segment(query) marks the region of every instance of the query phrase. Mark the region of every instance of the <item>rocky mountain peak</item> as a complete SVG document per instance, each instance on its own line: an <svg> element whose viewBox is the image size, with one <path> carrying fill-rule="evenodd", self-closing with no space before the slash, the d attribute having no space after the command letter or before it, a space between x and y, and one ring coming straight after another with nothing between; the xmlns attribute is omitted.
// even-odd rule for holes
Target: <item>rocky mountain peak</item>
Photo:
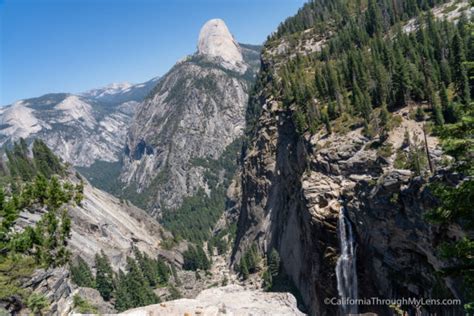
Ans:
<svg viewBox="0 0 474 316"><path fill-rule="evenodd" d="M221 57L224 61L234 65L236 65L243 62L243 57L241 53L240 47L228 29L225 23L222 19L212 19L207 22L204 25L201 29L198 42L198 54L213 57Z"/></svg>

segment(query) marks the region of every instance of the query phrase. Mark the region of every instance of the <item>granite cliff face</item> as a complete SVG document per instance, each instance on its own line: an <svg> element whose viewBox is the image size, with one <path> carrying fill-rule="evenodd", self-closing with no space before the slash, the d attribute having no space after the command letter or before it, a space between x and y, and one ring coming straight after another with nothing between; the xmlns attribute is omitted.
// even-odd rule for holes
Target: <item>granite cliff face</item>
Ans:
<svg viewBox="0 0 474 316"><path fill-rule="evenodd" d="M263 49L261 72L274 81L262 85L253 97L257 110L249 111L250 116L256 115L255 120L249 122L252 128L244 155L239 188L233 191L233 196L240 196L237 238L232 257L233 264L237 267L242 256L252 245L256 245L262 255L268 254L273 247L279 252L284 269L299 291L310 315L342 315L339 307L325 303L325 299L341 297L337 285L336 265L341 253L341 242L338 237L338 221L342 209L353 232L356 246L355 256L359 298L463 298L461 278L441 277L440 272L448 263L440 258L438 247L441 239L465 235L458 225L440 226L430 224L424 216L427 210L434 206L436 202L427 185L435 181L454 183L459 180L444 169L448 157L443 154L437 138L424 131L424 122L413 117L414 108L421 105L412 103L391 113L392 127L385 140L364 135L362 127L340 119L330 123L340 129L329 133L319 128L316 132L299 131L295 117L295 104L285 107L281 99L276 98L268 85L277 90L281 88L280 71L293 59L320 51L328 39L323 36L317 41L311 34L315 30L308 30L291 38L293 49L288 51L290 39L275 40ZM434 169L419 176L398 162L400 153L407 153L412 146L419 146ZM395 312L388 306L360 306L358 312L373 312L379 315L390 315ZM447 313L443 307L431 307L422 310L426 312ZM450 307L449 311L462 314L462 306ZM408 305L407 310L414 314L416 308Z"/></svg>
<svg viewBox="0 0 474 316"><path fill-rule="evenodd" d="M204 174L206 169L196 163L197 159L218 159L225 149L229 145L242 135L245 124L245 113L249 90L253 81L255 71L256 57L252 47L241 48L231 36L222 20L212 20L205 24L199 37L198 52L177 63L160 81L147 98L139 107L132 123L128 134L121 178L125 185L140 193L147 192L148 205L155 213L164 207L173 209L179 206L183 197L192 195L200 188L208 190Z"/></svg>
<svg viewBox="0 0 474 316"><path fill-rule="evenodd" d="M423 216L426 209L434 203L423 178L414 176L411 171L396 169L394 165L395 153L389 157L381 157L376 150L370 148L371 141L360 134L362 130L356 130L348 134L327 136L324 132L311 137L302 137L297 134L289 112L278 109L275 102L269 101L265 106L258 122L257 132L245 156L242 174L241 204L236 246L233 261L238 264L242 252L253 244L257 244L262 253L268 253L273 247L279 251L283 265L301 294L310 314L319 315L336 315L339 308L324 303L325 298L338 297L335 268L340 252L337 230L339 211L344 206L356 237L357 251L357 271L359 283L359 297L383 297L387 298L408 297L462 297L457 280L439 277L436 272L444 266L437 253L438 240L441 235L458 236L463 234L455 225L442 228L428 224ZM400 148L402 135L408 128L420 137L422 133L422 125L407 118L407 112L399 112L402 122L390 135L389 141L394 148ZM440 166L442 158L436 138L428 137L429 150L434 164ZM377 312L383 315L391 312L387 307L361 307L359 312ZM441 174L428 180L440 179L447 180ZM441 292L435 293L432 289L437 287Z"/></svg>
<svg viewBox="0 0 474 316"><path fill-rule="evenodd" d="M241 71L245 71L247 66L245 65L241 50L238 44L230 33L224 21L220 19L212 19L205 23L200 32L198 42L198 55L206 56L209 58L214 58L219 59L231 68L235 68Z"/></svg>
<svg viewBox="0 0 474 316"><path fill-rule="evenodd" d="M84 198L80 205L71 205L69 209L72 225L72 231L69 248L73 256L80 256L92 267L94 263L94 256L102 251L106 254L115 269L125 268L127 256L133 257L133 248L135 247L153 257L160 253L167 257L167 252L160 249L160 241L169 235L162 228L160 224L144 211L127 202L121 200L84 182ZM17 226L24 227L31 226L37 222L46 210L33 208L22 210ZM71 173L67 180L74 184L79 184L81 180ZM183 259L179 257L169 257L170 261L177 260L178 265Z"/></svg>
<svg viewBox="0 0 474 316"><path fill-rule="evenodd" d="M155 85L159 79L155 78L147 82L135 85L127 84L115 84L78 94L61 93L49 94L36 98L21 100L0 109L0 145L10 144L20 138L30 139L41 138L55 153L66 161L76 166L88 167L96 161L117 162L124 148L126 132L137 106Z"/></svg>
<svg viewBox="0 0 474 316"><path fill-rule="evenodd" d="M178 266L183 263L182 255L177 251L167 251L160 247L161 241L171 235L163 230L160 224L144 211L126 202L121 201L107 193L93 187L85 181L83 190L84 197L80 205L71 204L68 208L68 214L71 219L71 235L68 245L72 260L79 256L86 261L89 266L94 267L94 256L102 252L108 257L114 270L125 269L127 257L134 257L134 248L138 249L152 257L160 256L169 262ZM86 295L94 289L78 289L77 285L72 283L68 266L36 270L28 281L24 282L23 287L44 295L51 303L49 311L52 315L66 315L73 309L73 295L78 293ZM43 208L32 207L21 211L15 227L18 231L33 226L47 211ZM81 179L74 175L74 171L70 170L67 179L70 183L79 184ZM110 305L103 302L99 305L101 311L115 311ZM6 308L17 312L24 307L20 303L16 308L14 303ZM96 296L100 296L96 291Z"/></svg>

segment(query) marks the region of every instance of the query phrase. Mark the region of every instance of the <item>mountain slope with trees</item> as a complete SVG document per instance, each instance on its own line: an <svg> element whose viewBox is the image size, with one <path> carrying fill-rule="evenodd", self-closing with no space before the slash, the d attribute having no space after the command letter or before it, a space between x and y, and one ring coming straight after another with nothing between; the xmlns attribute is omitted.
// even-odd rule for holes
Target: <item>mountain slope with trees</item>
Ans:
<svg viewBox="0 0 474 316"><path fill-rule="evenodd" d="M338 223L342 213L354 232L356 271L358 298L371 297L397 298L401 297L456 298L463 303L452 307L424 306L425 311L443 313L469 311L472 307L471 213L466 206L472 198L471 171L472 155L467 153L472 146L472 74L473 46L471 12L473 6L467 1L370 0L366 1L310 1L293 17L285 21L268 39L262 51L262 66L247 110L247 137L241 174L242 196L236 241L232 258L235 268L243 278L261 279L270 284L268 262L273 248L281 259L281 270L274 280L284 278L302 300L302 308L313 315L336 315L343 310L324 303L327 297L341 297L336 266L341 254ZM358 312L374 312L384 315L395 311L389 306L359 306ZM414 312L413 306L399 306L398 311ZM456 197L464 202L454 205Z"/></svg>

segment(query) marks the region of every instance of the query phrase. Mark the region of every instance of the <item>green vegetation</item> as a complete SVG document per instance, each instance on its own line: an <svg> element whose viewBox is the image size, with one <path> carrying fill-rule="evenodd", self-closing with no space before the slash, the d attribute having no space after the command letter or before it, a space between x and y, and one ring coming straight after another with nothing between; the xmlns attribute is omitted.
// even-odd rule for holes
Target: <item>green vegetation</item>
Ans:
<svg viewBox="0 0 474 316"><path fill-rule="evenodd" d="M454 186L439 182L433 183L430 187L435 195L439 200L439 205L426 214L427 219L437 224L442 225L458 224L465 231L472 231L474 227L474 214L472 208L474 197L474 165L472 157L474 150L474 102L463 114L459 122L452 124L447 124L438 130L442 143L444 151L455 158L455 162L451 168L464 176L460 183ZM466 312L470 313L474 312L474 242L472 235L468 235L454 239L447 237L441 242L440 253L450 264L442 270L444 276L460 277L463 281L466 304L465 305Z"/></svg>
<svg viewBox="0 0 474 316"><path fill-rule="evenodd" d="M153 291L154 288L167 285L170 277L171 272L168 264L160 258L156 259L152 259L146 254L134 249L135 259L128 257L127 260L126 272L122 271L114 272L108 258L103 252L95 255L95 265L96 273L94 278L86 262L80 258L77 259L77 263L71 266L71 272L73 281L78 285L97 289L104 300L113 302L115 307L119 311L123 311L128 309L157 303L159 300ZM92 308L88 305L80 305L86 308ZM170 293L177 292L170 288Z"/></svg>
<svg viewBox="0 0 474 316"><path fill-rule="evenodd" d="M86 177L93 186L110 193L117 197L121 198L123 200L129 200L135 205L143 209L148 209L148 204L150 196L152 196L152 192L156 192L156 185L159 184L159 179L154 179L152 185L143 192L141 193L137 193L137 189L135 185L131 185L124 188L124 184L120 181L120 175L122 168L122 162L116 162L96 161L88 167L76 167L77 170Z"/></svg>
<svg viewBox="0 0 474 316"><path fill-rule="evenodd" d="M90 303L86 300L77 294L73 296L73 306L75 311L79 313L88 314L94 314L98 313L98 308Z"/></svg>
<svg viewBox="0 0 474 316"><path fill-rule="evenodd" d="M226 253L231 245L230 246L230 242L235 238L237 227L236 223L232 223L227 227L214 234L208 241L208 251L211 255L214 251L214 247L217 250L218 255L222 255Z"/></svg>
<svg viewBox="0 0 474 316"><path fill-rule="evenodd" d="M78 256L76 264L70 264L71 280L76 284L81 287L86 287L95 288L95 279L92 272L90 268L84 260Z"/></svg>
<svg viewBox="0 0 474 316"><path fill-rule="evenodd" d="M474 86L474 52L473 23L463 16L457 22L437 20L428 10L447 1L441 0L428 1L418 0L310 0L294 17L286 20L265 44L262 67L247 110L247 134L254 133L257 120L261 113L262 100L273 100L291 117L298 132L312 134L324 129L326 133L347 133L349 129L362 128L364 135L371 138L378 134L379 139L374 141L374 147L383 158L395 155L395 168L411 169L416 175L423 175L430 164L423 140L408 136L400 149L384 145L395 116L390 114L403 107L416 105L410 113L410 118L419 121L432 120L425 125L433 127L433 131L441 136L444 150L456 160L451 169L464 179L456 185L438 184L431 186L433 192L439 199L440 205L427 214L430 220L441 225L441 231L453 224L461 225L466 237L446 238L439 253L447 259L443 273L463 281L467 312L474 312L474 243L471 238L474 224L472 170L474 123L472 116L473 105L470 101ZM241 258L239 271L245 279L250 273L251 252L249 249ZM274 277L268 268L263 274L266 287L274 290L285 277ZM308 39L322 42L321 50L311 51L302 45ZM449 13L457 7L458 3L444 8L444 13ZM390 199L393 204L400 198L395 193Z"/></svg>
<svg viewBox="0 0 474 316"><path fill-rule="evenodd" d="M109 192L118 196L120 186L120 174L122 166L121 162L115 162L95 161L91 166L87 167L76 167L77 170L88 179L91 184L96 187L107 192Z"/></svg>
<svg viewBox="0 0 474 316"><path fill-rule="evenodd" d="M40 174L46 177L49 177L53 175L64 175L64 167L59 160L41 140L35 140L33 143L32 154L33 158L31 159L27 143L24 139L20 139L19 142L14 143L11 149L7 149L5 150L8 161L7 166L8 164L9 173L11 178L24 181L30 181L34 179L35 175Z"/></svg>
<svg viewBox="0 0 474 316"><path fill-rule="evenodd" d="M236 270L242 275L243 279L247 279L251 273L256 273L260 269L261 257L257 248L256 244L252 244L252 246L244 253L243 253Z"/></svg>
<svg viewBox="0 0 474 316"><path fill-rule="evenodd" d="M114 289L113 278L113 271L109 261L106 255L102 252L101 254L96 254L95 258L96 278L95 276L96 284L96 288L104 300L108 301L112 298L112 294Z"/></svg>
<svg viewBox="0 0 474 316"><path fill-rule="evenodd" d="M182 294L181 293L175 286L171 285L169 287L169 293L170 293L168 297L167 296L167 300L174 300L182 298Z"/></svg>
<svg viewBox="0 0 474 316"><path fill-rule="evenodd" d="M117 283L116 302L115 306L118 311L123 311L135 307L144 306L154 304L159 302L158 298L154 293L142 271L136 261L130 258L127 258L127 274L120 273L116 281Z"/></svg>
<svg viewBox="0 0 474 316"><path fill-rule="evenodd" d="M296 16L285 21L265 45L267 50L271 49L284 38L291 46L308 37L327 41L321 51L301 55L296 47L288 49L288 54L296 52L296 57L280 56L275 57L280 63L272 70L263 66L256 85L255 96L251 96L247 115L250 129L260 110L260 99L272 95L286 108L291 109L295 125L300 133L308 132L314 133L324 124L328 133L332 132L333 121L345 113L357 118L367 136L374 137L374 131L370 131L374 117L374 108L382 108L384 114L377 119L382 125L387 122L385 110L393 111L411 102L427 102L429 113L438 126L451 121L460 107L469 105L470 96L466 53L472 45L472 35L466 31L468 22L464 16L458 24L446 21L437 21L428 10L444 1L388 0L351 1L345 0L330 1L311 1L302 8ZM402 27L410 17L416 17L421 25L412 32L405 32ZM382 139L386 134L383 128L377 131ZM324 34L332 34L329 39Z"/></svg>
<svg viewBox="0 0 474 316"><path fill-rule="evenodd" d="M42 294L38 293L33 293L28 297L27 301L27 305L34 315L43 315L47 310L50 305L50 303L46 297Z"/></svg>
<svg viewBox="0 0 474 316"><path fill-rule="evenodd" d="M21 139L10 148L6 149L7 163L0 176L0 217L1 221L0 228L0 288L0 301L8 301L14 297L27 306L35 314L41 314L46 312L51 303L43 296L37 293L32 293L21 285L29 279L34 270L40 268L50 268L64 265L68 262L70 254L67 248L71 230L71 221L68 215L68 207L82 199L78 187L60 179L65 173L65 168L46 146L42 141L34 140L31 154L25 141ZM22 211L36 212L42 215L36 223L22 229L16 226Z"/></svg>
<svg viewBox="0 0 474 316"><path fill-rule="evenodd" d="M27 299L30 293L21 287L22 282L27 279L29 279L34 270L37 266L34 260L31 256L22 255L18 255L2 256L0 262L0 301L6 301L12 297L20 297L25 300Z"/></svg>
<svg viewBox="0 0 474 316"><path fill-rule="evenodd" d="M279 275L280 273L280 264L281 260L279 254L276 249L272 248L272 249L267 258L267 268L264 273L263 276L264 283L264 287L266 290L270 290L272 288L273 284L273 279Z"/></svg>
<svg viewBox="0 0 474 316"><path fill-rule="evenodd" d="M183 267L186 270L195 270L199 269L203 270L207 270L211 267L211 263L207 257L202 247L198 245L197 247L193 246L194 245L189 245L188 249L183 253L184 262Z"/></svg>
<svg viewBox="0 0 474 316"><path fill-rule="evenodd" d="M226 191L235 172L237 167L237 160L241 145L241 140L237 140L229 145L219 159L215 160L209 159L194 159L191 163L206 168L205 178L208 186L211 190L209 196L202 188L193 196L184 198L182 205L178 209L172 210L163 210L163 217L161 221L164 227L171 231L176 238L183 238L189 241L197 243L207 241L211 236L211 231L215 225L225 209L226 195Z"/></svg>
<svg viewBox="0 0 474 316"><path fill-rule="evenodd" d="M394 163L394 167L398 169L407 169L413 171L415 175L424 175L426 172L428 167L428 163L426 155L425 146L424 142L418 139L417 135L413 134L411 140L408 133L405 140L404 144L401 148L397 150Z"/></svg>
<svg viewBox="0 0 474 316"><path fill-rule="evenodd" d="M148 282L151 287L155 287L163 284L167 284L170 274L170 270L167 264L160 258L156 259L152 259L146 254L142 253L135 248L135 258L140 268Z"/></svg>

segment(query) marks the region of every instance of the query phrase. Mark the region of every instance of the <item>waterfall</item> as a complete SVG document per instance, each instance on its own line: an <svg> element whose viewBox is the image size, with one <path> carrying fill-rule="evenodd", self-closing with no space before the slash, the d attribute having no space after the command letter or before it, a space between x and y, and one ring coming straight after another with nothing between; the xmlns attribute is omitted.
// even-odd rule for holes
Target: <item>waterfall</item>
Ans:
<svg viewBox="0 0 474 316"><path fill-rule="evenodd" d="M336 268L337 286L339 297L342 301L343 305L340 305L340 310L342 315L353 314L357 314L357 305L348 304L347 300L358 299L357 271L356 268L356 259L355 242L351 225L345 213L345 210L342 206L339 213L338 226L338 235L341 251L340 257L338 258Z"/></svg>

